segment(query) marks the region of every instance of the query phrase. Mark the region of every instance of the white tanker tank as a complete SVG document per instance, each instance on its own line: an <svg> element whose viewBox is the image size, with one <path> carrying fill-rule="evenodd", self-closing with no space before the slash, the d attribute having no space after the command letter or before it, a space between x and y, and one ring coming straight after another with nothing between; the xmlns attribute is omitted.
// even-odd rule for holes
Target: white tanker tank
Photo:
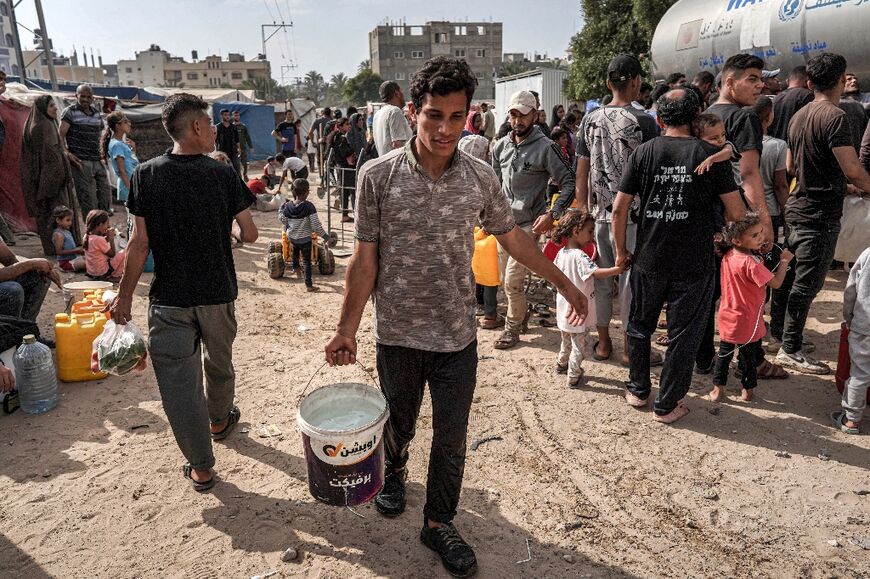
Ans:
<svg viewBox="0 0 870 579"><path fill-rule="evenodd" d="M823 52L831 52L843 55L848 63L849 70L857 75L864 90L870 90L870 0L680 0L669 9L657 26L651 45L651 59L654 77L660 80L673 72L682 72L690 78L699 70L707 70L715 74L721 71L725 61L731 55L743 52L756 54L765 60L765 69L781 69L783 78L796 66L805 65L810 58Z"/></svg>

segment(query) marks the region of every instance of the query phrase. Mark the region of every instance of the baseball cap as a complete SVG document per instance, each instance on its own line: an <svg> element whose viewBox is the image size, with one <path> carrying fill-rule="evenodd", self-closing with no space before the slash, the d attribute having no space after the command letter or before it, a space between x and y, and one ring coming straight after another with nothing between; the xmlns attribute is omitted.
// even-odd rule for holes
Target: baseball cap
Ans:
<svg viewBox="0 0 870 579"><path fill-rule="evenodd" d="M518 91L513 94L507 107L508 111L513 110L517 110L520 114L525 115L534 110L536 110L536 100L533 94L528 91Z"/></svg>
<svg viewBox="0 0 870 579"><path fill-rule="evenodd" d="M778 77L781 71L781 69L776 69L774 70L763 70L762 73L762 79L765 80L776 77Z"/></svg>
<svg viewBox="0 0 870 579"><path fill-rule="evenodd" d="M628 80L638 76L642 76L643 73L641 65L638 59L632 55L628 54L623 54L617 56L610 61L606 71L607 79L614 82L618 82Z"/></svg>

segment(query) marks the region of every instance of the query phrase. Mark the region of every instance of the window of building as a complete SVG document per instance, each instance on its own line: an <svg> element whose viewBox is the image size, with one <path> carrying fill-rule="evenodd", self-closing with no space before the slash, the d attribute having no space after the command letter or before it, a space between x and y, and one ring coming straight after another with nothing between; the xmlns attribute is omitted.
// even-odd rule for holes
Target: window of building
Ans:
<svg viewBox="0 0 870 579"><path fill-rule="evenodd" d="M395 75L395 80L405 80L405 73L403 72L396 72Z"/></svg>
<svg viewBox="0 0 870 579"><path fill-rule="evenodd" d="M410 28L410 35L413 36L422 36L424 31L422 26L413 26L411 27Z"/></svg>
<svg viewBox="0 0 870 579"><path fill-rule="evenodd" d="M14 76L18 76L20 74L20 70L18 65L16 64L12 64L11 71L12 69L12 73Z"/></svg>
<svg viewBox="0 0 870 579"><path fill-rule="evenodd" d="M455 34L458 36L462 36L467 35L467 26L462 25L464 26L455 26Z"/></svg>
<svg viewBox="0 0 870 579"><path fill-rule="evenodd" d="M131 73L133 72L132 67L125 67L125 72L127 73Z"/></svg>
<svg viewBox="0 0 870 579"><path fill-rule="evenodd" d="M412 51L411 55L412 59L420 59L424 58L424 52L422 51Z"/></svg>
<svg viewBox="0 0 870 579"><path fill-rule="evenodd" d="M14 40L11 34L6 34L5 38L6 40L6 46L13 47L14 47ZM0 4L0 6L4 6L5 8L5 4Z"/></svg>
<svg viewBox="0 0 870 579"><path fill-rule="evenodd" d="M392 35L395 36L404 36L405 34L405 30L404 26L393 26L392 29Z"/></svg>
<svg viewBox="0 0 870 579"><path fill-rule="evenodd" d="M484 78L484 74L481 72L476 72L475 75L476 78L479 79L479 80Z"/></svg>
<svg viewBox="0 0 870 579"><path fill-rule="evenodd" d="M199 76L198 77L198 73L192 72L188 72L185 77L189 80L198 80Z"/></svg>
<svg viewBox="0 0 870 579"><path fill-rule="evenodd" d="M231 78L235 80L239 80L243 78L243 74L240 72L234 72L231 74Z"/></svg>
<svg viewBox="0 0 870 579"><path fill-rule="evenodd" d="M486 49L477 49L476 52L476 56L479 58L485 58L486 56Z"/></svg>
<svg viewBox="0 0 870 579"><path fill-rule="evenodd" d="M8 16L9 14L8 9L5 3L1 2L0 3L0 15L4 16Z"/></svg>
<svg viewBox="0 0 870 579"><path fill-rule="evenodd" d="M485 26L477 26L477 34L481 36L486 35L486 30Z"/></svg>
<svg viewBox="0 0 870 579"><path fill-rule="evenodd" d="M128 86L133 86L134 84L135 83L131 80L129 81L127 81Z"/></svg>
<svg viewBox="0 0 870 579"><path fill-rule="evenodd" d="M466 50L464 49L455 49L454 52L454 56L457 57L465 57L466 55Z"/></svg>
<svg viewBox="0 0 870 579"><path fill-rule="evenodd" d="M405 57L404 52L402 51L397 51L393 53L393 58L396 59L404 59Z"/></svg>
<svg viewBox="0 0 870 579"><path fill-rule="evenodd" d="M435 43L447 43L448 41L448 37L447 33L436 33L435 36Z"/></svg>

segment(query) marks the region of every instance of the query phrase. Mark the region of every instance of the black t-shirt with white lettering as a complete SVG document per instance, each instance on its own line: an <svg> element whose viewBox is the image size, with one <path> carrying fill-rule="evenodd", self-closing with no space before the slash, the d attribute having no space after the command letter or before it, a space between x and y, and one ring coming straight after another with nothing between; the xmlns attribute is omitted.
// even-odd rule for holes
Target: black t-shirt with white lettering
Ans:
<svg viewBox="0 0 870 579"><path fill-rule="evenodd" d="M725 162L716 164L704 175L696 175L694 171L700 163L719 149L695 138L658 137L639 146L630 156L620 183L619 191L640 197L640 209L635 256L633 266L645 272L669 275L706 274L713 270L714 203L720 196L737 190L729 164Z"/></svg>
<svg viewBox="0 0 870 579"><path fill-rule="evenodd" d="M232 166L222 164L204 155L184 155L166 154L139 165L133 174L127 208L133 215L144 218L155 266L155 273L150 290L150 299L153 304L178 307L189 307L227 303L236 299L238 290L231 247L231 224L234 216L250 206L256 200Z"/></svg>

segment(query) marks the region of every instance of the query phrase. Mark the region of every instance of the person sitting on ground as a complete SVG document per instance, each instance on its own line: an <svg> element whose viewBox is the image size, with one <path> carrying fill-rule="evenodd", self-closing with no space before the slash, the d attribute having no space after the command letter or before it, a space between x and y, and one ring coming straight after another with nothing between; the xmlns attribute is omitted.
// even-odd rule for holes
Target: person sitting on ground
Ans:
<svg viewBox="0 0 870 579"><path fill-rule="evenodd" d="M32 333L39 336L39 330L35 323L48 289L49 283L53 282L61 289L61 280L58 272L46 258L19 260L1 239L0 241L0 285L0 319L3 330L0 334L0 351L19 345L24 335Z"/></svg>
<svg viewBox="0 0 870 579"><path fill-rule="evenodd" d="M741 398L745 401L751 400L753 391L757 384L757 369L764 357L761 341L766 331L763 318L766 287L775 289L781 286L793 256L787 249L782 252L774 273L767 269L762 258L757 255L764 243L763 228L758 214L749 211L743 218L726 226L725 231L726 243L732 247L722 258L720 278L722 291L717 319L720 339L719 351L714 363L713 380L714 385L710 395L710 400L719 401L724 397L730 365L734 352L738 350L738 367L741 374Z"/></svg>
<svg viewBox="0 0 870 579"><path fill-rule="evenodd" d="M52 238L55 248L58 266L62 270L71 272L85 270L85 249L79 245L73 236L72 231L74 214L72 210L65 206L59 206L54 209L52 214L56 227L53 233Z"/></svg>
<svg viewBox="0 0 870 579"><path fill-rule="evenodd" d="M124 270L125 251L116 251L115 240L117 230L110 226L108 212L101 210L92 210L88 215L86 221L86 232L83 243L85 254L87 275L91 278L118 281L122 277Z"/></svg>
<svg viewBox="0 0 870 579"><path fill-rule="evenodd" d="M309 171L304 162L301 158L293 156L286 157L282 154L278 154L275 159L282 166L282 173L278 184L279 190L283 185L285 181L291 183L297 179L308 179ZM288 173L290 178L288 180Z"/></svg>
<svg viewBox="0 0 870 579"><path fill-rule="evenodd" d="M281 178L277 175L277 171L281 168L281 163L277 161L275 156L269 156L263 170L263 174L268 177L268 186L271 187L278 184Z"/></svg>
<svg viewBox="0 0 870 579"><path fill-rule="evenodd" d="M845 386L842 396L842 411L833 413L832 418L843 433L850 434L859 434L859 426L867 401L867 393L870 386L870 272L870 248L866 248L851 269L844 293L843 316L849 330L850 377Z"/></svg>
<svg viewBox="0 0 870 579"><path fill-rule="evenodd" d="M619 266L600 269L582 249L593 241L595 220L591 213L570 208L559 220L553 239L555 243L560 244L565 240L566 244L555 257L554 264L591 302L595 297L594 280L618 276L626 270L628 264L624 262ZM584 375L583 364L586 339L589 329L596 326L595 308L591 308L585 322L580 326L569 324L568 319L569 303L558 293L556 298L557 316L557 324L561 333L561 345L555 369L558 374L567 374L567 383L569 388L578 388Z"/></svg>
<svg viewBox="0 0 870 579"><path fill-rule="evenodd" d="M299 265L299 258L301 253L304 269L304 277L307 292L318 292L318 287L313 285L311 256L312 246L312 233L317 233L322 239L326 239L328 235L320 222L315 205L307 200L309 193L309 182L305 179L300 178L293 181L291 188L293 199L284 204L281 209L281 220L284 225L287 238L293 246L292 259L292 269L298 277L302 278L303 272Z"/></svg>

